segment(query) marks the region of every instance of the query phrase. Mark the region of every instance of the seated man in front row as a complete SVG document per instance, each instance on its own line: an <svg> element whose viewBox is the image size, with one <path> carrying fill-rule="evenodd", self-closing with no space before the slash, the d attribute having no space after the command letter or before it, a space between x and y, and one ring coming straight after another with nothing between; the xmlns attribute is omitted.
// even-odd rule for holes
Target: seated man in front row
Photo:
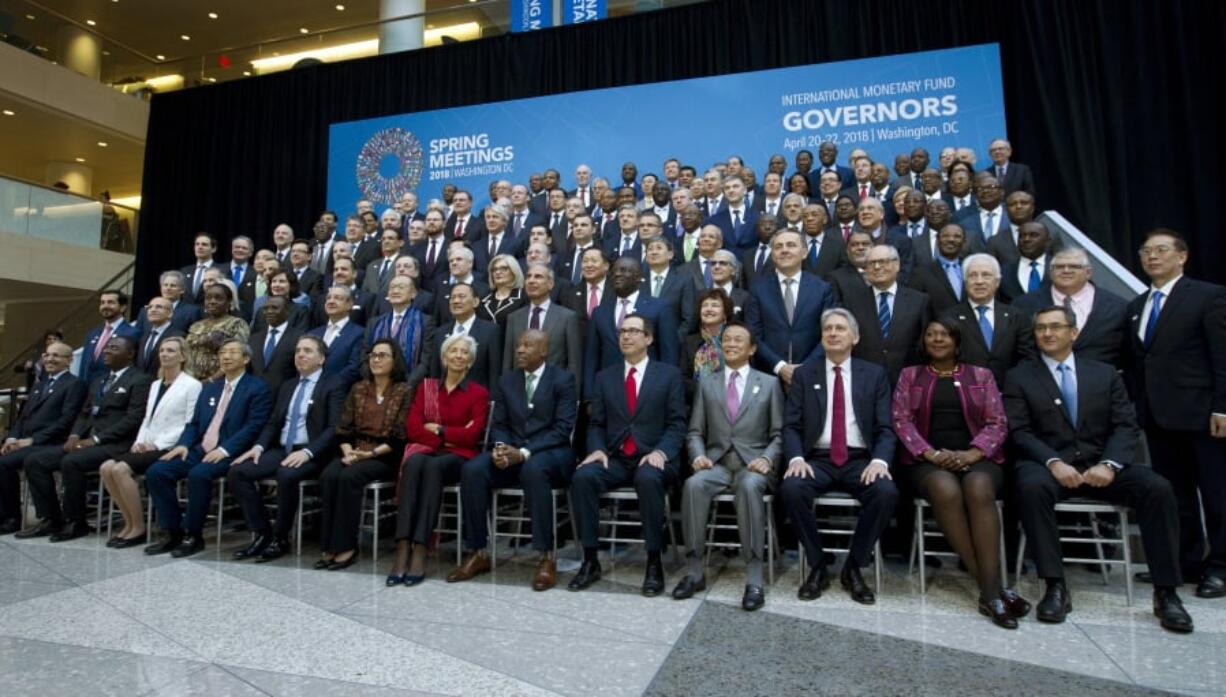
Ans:
<svg viewBox="0 0 1226 697"><path fill-rule="evenodd" d="M224 342L217 351L223 378L206 384L199 395L192 420L185 427L177 444L146 472L146 484L158 514L159 525L165 532L164 539L145 548L145 555L170 553L175 557L189 556L204 550L203 527L210 508L214 480L226 474L233 458L243 453L255 443L271 412L272 396L266 382L245 373L251 354L247 342L232 339ZM181 513L177 491L177 481L188 479L188 509L185 522Z"/></svg>
<svg viewBox="0 0 1226 697"><path fill-rule="evenodd" d="M1042 356L1021 363L1008 373L1004 390L1004 402L1013 443L1019 452L1015 467L1021 520L1040 575L1048 586L1035 614L1041 622L1062 623L1072 608L1070 594L1065 584L1055 504L1074 495L1131 507L1135 509L1154 586L1153 605L1162 627L1172 632L1191 633L1194 624L1175 591L1182 581L1178 557L1179 521L1173 490L1168 481L1149 468L1132 464L1140 433L1134 411L1122 379L1111 365L1075 356L1072 347L1078 334L1074 312L1063 306L1052 306L1039 311L1034 318L1034 334Z"/></svg>
<svg viewBox="0 0 1226 697"><path fill-rule="evenodd" d="M784 399L778 378L748 367L758 345L745 324L727 324L721 335L725 368L702 377L693 405L688 434L688 447L694 474L685 481L682 502L682 521L689 565L686 575L673 591L674 599L685 599L705 589L705 532L713 497L730 489L734 492L741 555L748 567L742 606L749 611L760 609L764 603L763 556L766 522L763 495L774 487L781 452Z"/></svg>
<svg viewBox="0 0 1226 697"><path fill-rule="evenodd" d="M869 562L874 547L891 516L899 495L888 469L897 441L891 425L891 391L885 371L878 365L850 357L860 334L856 320L846 309L834 308L823 311L820 323L825 359L807 363L795 372L788 394L783 440L787 468L779 492L780 500L795 527L811 569L798 592L800 600L815 600L830 583L814 509L814 499L833 489L845 491L863 504L839 581L856 602L874 604L875 596L865 583L859 569Z"/></svg>
<svg viewBox="0 0 1226 697"><path fill-rule="evenodd" d="M650 598L664 591L664 576L661 559L668 513L665 506L666 491L678 475L678 461L686 432L684 387L679 370L672 364L648 359L648 349L656 332L650 320L634 313L623 318L617 335L623 360L598 372L593 382L590 419L587 436L589 455L578 464L571 486L571 506L584 556L580 569L567 587L572 591L583 590L599 580L602 571L597 556L600 496L607 491L633 485L636 491L648 558L642 593ZM660 331L674 332L671 326Z"/></svg>
<svg viewBox="0 0 1226 697"><path fill-rule="evenodd" d="M471 555L446 578L450 582L465 581L489 570L492 565L487 553L491 489L504 487L521 487L531 523L533 549L541 554L532 588L538 591L548 590L556 584L556 562L553 555L555 541L552 489L567 486L575 461L571 439L577 416L578 396L574 375L565 369L546 363L549 352L549 336L542 331L529 329L520 335L515 348L515 361L519 369L504 373L497 386L500 397L495 403L492 428L493 451L479 454L463 465L461 493L463 500L465 546Z"/></svg>

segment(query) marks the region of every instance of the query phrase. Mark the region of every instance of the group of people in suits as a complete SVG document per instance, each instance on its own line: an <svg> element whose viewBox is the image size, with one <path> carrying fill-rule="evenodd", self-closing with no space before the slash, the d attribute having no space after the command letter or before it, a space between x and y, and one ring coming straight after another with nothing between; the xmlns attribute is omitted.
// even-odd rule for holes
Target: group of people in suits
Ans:
<svg viewBox="0 0 1226 697"><path fill-rule="evenodd" d="M48 344L29 402L0 450L0 531L63 540L86 535L84 475L99 470L126 523L107 544L184 557L200 552L215 482L224 477L254 536L234 557L266 562L286 554L303 483L318 480L322 496L320 569L347 569L357 558L363 490L374 481L397 483L397 554L386 583L409 586L422 582L445 487L461 486L465 557L446 579L460 583L491 570L489 503L494 489L521 488L539 561L532 587L544 591L557 585L555 510L558 490L566 490L583 561L567 588L581 591L600 581L602 495L624 487L635 490L647 556L643 595L664 593L670 493L678 491L687 564L670 595L685 599L705 589L705 536L713 497L733 493L746 576L743 608L755 611L765 603L766 493L775 494L809 564L798 597L818 599L832 581L813 502L835 488L862 505L839 582L858 603L876 601L860 573L898 508L920 495L979 586L978 609L1002 627L1013 628L1032 608L1000 578L999 530L1019 518L1046 592L1035 608L1040 621L1062 622L1072 608L1062 566L1054 505L1070 495L1128 504L1140 522L1159 621L1172 632L1193 630L1176 590L1186 577L1202 598L1226 596L1226 479L1215 469L1226 434L1226 371L1220 371L1225 289L1182 276L1189 249L1177 232L1155 229L1139 253L1153 288L1130 303L1093 284L1089 255L1057 241L1034 217L1033 183L1004 140L992 142L993 167L977 172L964 156L931 170L926 152L913 152L897 179L859 153L843 168L831 143L803 160L784 193L785 159L772 157L761 186L739 157L698 177L693 168L616 190L588 173L574 192L563 191L556 171L537 187L498 182L478 214L471 193L454 189L419 213L415 197L380 217L362 204L339 238L322 218L313 244L278 226L271 251L234 237L230 264L214 264L215 239L201 233L192 243L197 264L162 275L160 292L129 325L123 293L101 293L101 325L87 335L76 378L67 369L73 351L60 341ZM17 471L24 469L41 523L21 531ZM137 477L143 474L164 536L151 545L141 509ZM262 482L276 481L276 519L269 519ZM1136 463L1141 430L1147 435L1153 468ZM177 483L186 479L187 507L181 506ZM57 500L53 471L65 482Z"/></svg>

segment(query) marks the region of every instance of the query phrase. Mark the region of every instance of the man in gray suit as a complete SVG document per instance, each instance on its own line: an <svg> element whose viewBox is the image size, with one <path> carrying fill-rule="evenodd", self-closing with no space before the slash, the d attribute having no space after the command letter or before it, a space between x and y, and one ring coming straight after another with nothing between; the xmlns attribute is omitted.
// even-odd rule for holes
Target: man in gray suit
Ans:
<svg viewBox="0 0 1226 697"><path fill-rule="evenodd" d="M682 500L682 520L688 560L687 573L672 592L675 599L685 599L705 589L704 549L706 526L713 497L731 488L734 493L742 557L747 563L747 579L742 605L747 612L759 609L764 605L763 552L765 541L765 517L764 494L774 487L782 447L781 434L784 418L784 399L777 378L748 366L758 346L750 331L743 324L729 323L722 333L725 369L703 376L692 410L687 442L694 474L685 482Z"/></svg>
<svg viewBox="0 0 1226 697"><path fill-rule="evenodd" d="M503 362L503 374L514 370L514 354L520 335L531 328L545 332L549 339L548 363L571 372L581 382L583 374L582 362L584 352L579 318L572 310L550 300L554 285L554 273L548 264L536 262L529 264L525 273L524 292L528 299L528 304L508 315L504 339Z"/></svg>

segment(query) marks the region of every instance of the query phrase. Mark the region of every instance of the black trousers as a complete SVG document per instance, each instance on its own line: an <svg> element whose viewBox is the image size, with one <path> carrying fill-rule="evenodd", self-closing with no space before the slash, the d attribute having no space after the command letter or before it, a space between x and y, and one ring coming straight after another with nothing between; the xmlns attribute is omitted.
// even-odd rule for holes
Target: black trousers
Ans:
<svg viewBox="0 0 1226 697"><path fill-rule="evenodd" d="M1145 426L1154 471L1170 481L1178 507L1179 525L1179 557L1181 569L1187 572L1204 570L1219 575L1226 575L1226 439L1212 438L1206 428L1201 431L1168 431L1151 422ZM1204 504L1204 526L1208 533L1207 541L1201 525L1200 507Z"/></svg>
<svg viewBox="0 0 1226 697"><path fill-rule="evenodd" d="M399 453L393 452L381 458L358 461L346 466L339 457L325 467L320 477L320 485L322 502L321 521L321 548L323 552L337 554L356 549L358 544L358 534L364 489L367 484L377 481L387 481L395 476Z"/></svg>
<svg viewBox="0 0 1226 697"><path fill-rule="evenodd" d="M47 447L26 457L24 464L32 498L38 517L57 525L64 522L85 523L87 515L87 497L86 474L97 471L103 463L126 452L130 444L97 445L67 454L59 447ZM53 474L60 470L63 490L63 507L61 507Z"/></svg>
<svg viewBox="0 0 1226 697"><path fill-rule="evenodd" d="M665 530L667 511L664 504L665 494L676 478L678 468L676 462L668 461L663 469L638 464L647 451L628 458L619 453L609 455L607 469L596 462L576 469L571 482L571 503L581 545L588 550L598 547L600 495L614 489L632 485L636 490L646 549L649 553L661 551L665 545Z"/></svg>
<svg viewBox="0 0 1226 697"><path fill-rule="evenodd" d="M1021 460L1015 465L1020 513L1027 540L1040 578L1063 578L1064 573L1055 506L1059 501L1072 497L1082 497L1130 507L1135 511L1141 530L1143 545L1154 584L1158 586L1178 586L1182 581L1178 560L1179 520L1174 493L1169 482L1149 468L1141 466L1129 466L1117 473L1113 482L1106 487L1098 488L1084 485L1072 490L1061 486L1043 463Z"/></svg>
<svg viewBox="0 0 1226 697"><path fill-rule="evenodd" d="M18 521L24 513L21 509L21 485L19 472L27 458L31 456L46 453L56 453L63 454L62 446L57 445L45 445L41 446L27 446L0 457L0 521L13 519Z"/></svg>
<svg viewBox="0 0 1226 697"><path fill-rule="evenodd" d="M823 564L824 553L814 508L814 499L832 490L844 491L862 504L848 553L848 562L859 568L867 564L871 551L888 523L899 497L898 490L893 480L881 478L866 486L859 478L871 460L864 451L852 451L850 460L841 467L836 467L823 455L806 460L814 472L813 478L790 477L782 479L779 489L779 496L782 506L793 523L809 564L815 568Z"/></svg>
<svg viewBox="0 0 1226 697"><path fill-rule="evenodd" d="M257 534L272 534L278 538L286 538L294 524L300 497L299 483L314 478L322 466L314 460L309 460L297 468L284 467L279 464L288 454L284 448L272 448L262 453L256 462L247 462L231 468L227 476L230 489L238 500L249 528ZM270 524L259 486L259 481L275 477L277 484L276 492L277 514L275 526Z"/></svg>
<svg viewBox="0 0 1226 697"><path fill-rule="evenodd" d="M465 460L462 456L444 451L430 454L419 453L412 456L406 461L401 472L395 540L407 540L416 544L426 545L437 524L441 503L443 488L458 483Z"/></svg>
<svg viewBox="0 0 1226 697"><path fill-rule="evenodd" d="M566 486L574 463L573 450L567 446L534 453L528 461L501 469L494 467L490 453L481 453L463 465L461 476L461 488L463 503L465 547L471 551L486 549L489 537L488 519L492 489L522 487L531 523L533 549L540 552L552 551L555 531L552 524L552 488Z"/></svg>

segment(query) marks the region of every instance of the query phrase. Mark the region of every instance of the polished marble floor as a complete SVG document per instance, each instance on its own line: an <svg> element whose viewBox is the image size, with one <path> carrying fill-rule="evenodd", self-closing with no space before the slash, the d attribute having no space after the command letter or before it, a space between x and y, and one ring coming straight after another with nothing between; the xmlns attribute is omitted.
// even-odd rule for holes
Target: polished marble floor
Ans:
<svg viewBox="0 0 1226 697"><path fill-rule="evenodd" d="M1196 622L1196 633L1181 637L1161 631L1150 613L1149 588L1138 584L1135 605L1127 606L1118 572L1111 586L1080 570L1070 575L1075 611L1066 624L1048 627L1029 619L1015 633L996 628L974 611L972 582L948 565L933 574L925 597L903 565L886 564L885 590L874 607L858 606L836 588L814 603L796 600L797 572L795 561L784 560L763 612L749 614L738 608L744 580L739 561L713 557L707 592L689 601L639 597L642 565L633 552L606 566L606 579L590 592L534 592L527 586L533 570L526 560L506 560L492 575L464 584L446 585L438 576L455 558L446 554L426 583L414 588L384 588L387 557L339 572L313 571L314 553L265 565L229 560L243 534L188 560L144 556L138 549L113 551L93 537L60 544L0 537L0 695L537 695L1015 695L1226 694L1226 601L1198 601L1187 587L1182 595ZM1019 590L1036 600L1039 586L1024 579ZM669 588L680 577L677 566L669 566Z"/></svg>

